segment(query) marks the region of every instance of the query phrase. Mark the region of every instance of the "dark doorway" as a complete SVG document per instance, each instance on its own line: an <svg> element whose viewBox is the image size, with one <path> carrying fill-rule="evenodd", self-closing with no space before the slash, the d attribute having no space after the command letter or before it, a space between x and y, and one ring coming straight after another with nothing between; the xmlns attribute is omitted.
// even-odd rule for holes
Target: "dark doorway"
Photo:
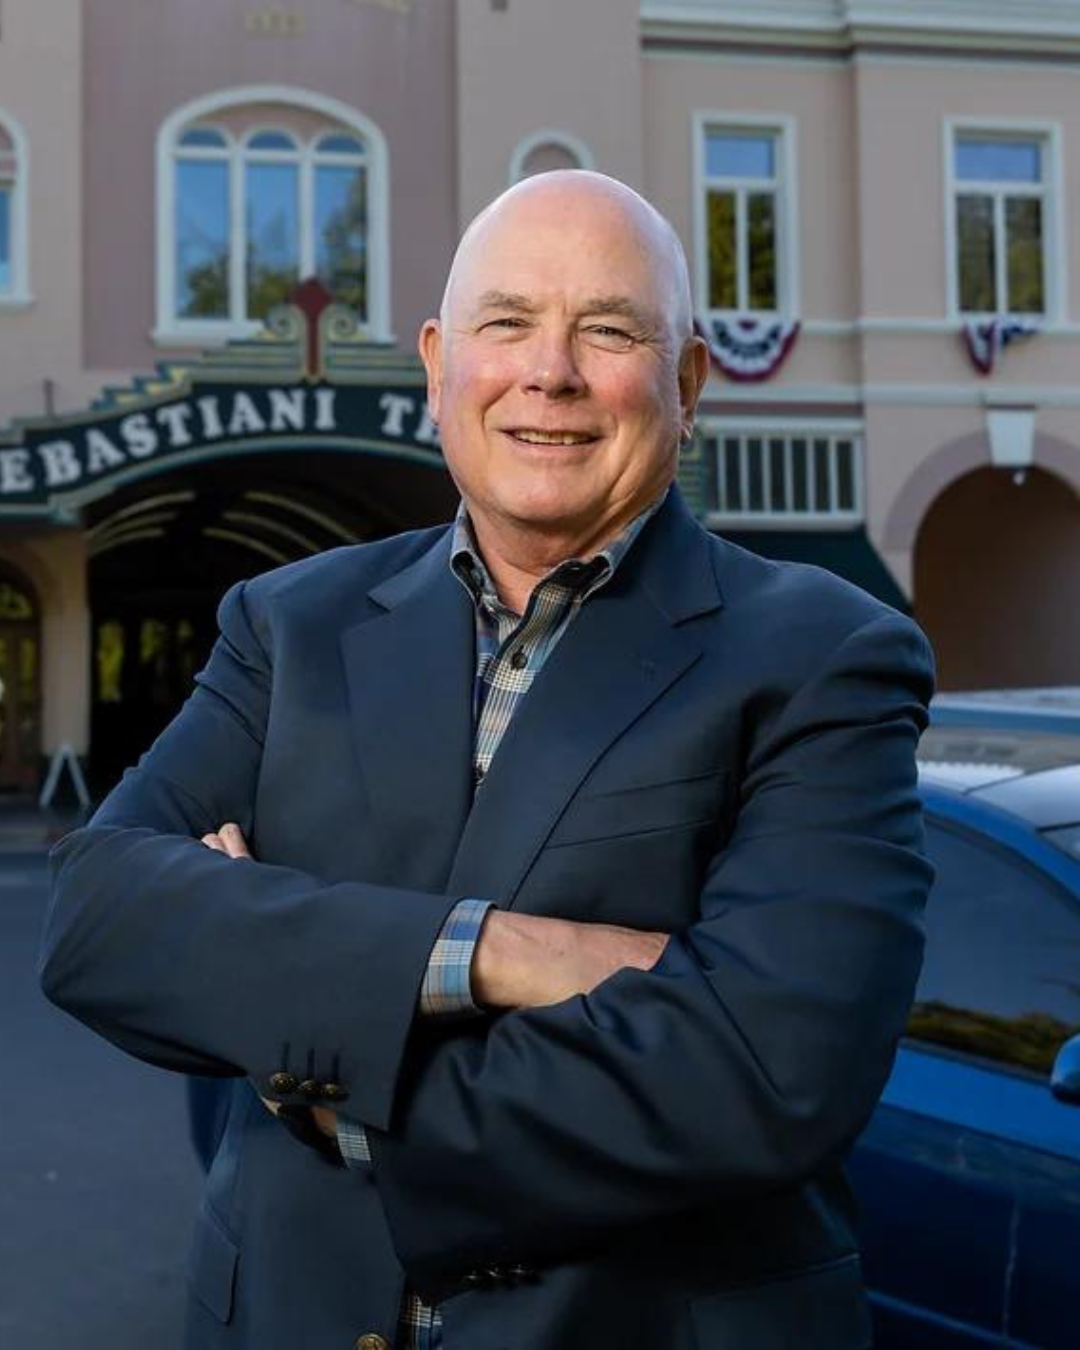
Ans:
<svg viewBox="0 0 1080 1350"><path fill-rule="evenodd" d="M0 565L0 791L26 792L35 789L38 783L41 763L40 614L36 596L28 584L6 565Z"/></svg>
<svg viewBox="0 0 1080 1350"><path fill-rule="evenodd" d="M91 789L96 796L107 790L163 729L191 690L195 673L204 665L216 634L215 612L223 592L234 582L326 549L366 541L449 519L457 499L449 475L440 469L375 456L304 452L291 455L247 455L196 466L186 472L160 476L98 501L88 512L93 661L90 771Z"/></svg>
<svg viewBox="0 0 1080 1350"><path fill-rule="evenodd" d="M946 488L927 512L916 542L914 575L915 613L936 648L939 687L944 690L1024 687L1080 683L1080 628L1073 619L1080 582L1080 502L1068 483L1038 467L1022 473L987 467L969 473Z"/></svg>

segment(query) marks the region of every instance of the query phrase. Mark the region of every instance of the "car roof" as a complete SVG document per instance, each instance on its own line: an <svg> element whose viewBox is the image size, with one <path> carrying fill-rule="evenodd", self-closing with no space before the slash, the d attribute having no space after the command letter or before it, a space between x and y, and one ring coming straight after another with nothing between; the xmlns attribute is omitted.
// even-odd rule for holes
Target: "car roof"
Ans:
<svg viewBox="0 0 1080 1350"><path fill-rule="evenodd" d="M921 781L991 804L1018 817L1036 829L1045 830L1080 824L1080 735L997 725L941 726L933 723L922 738L918 752Z"/></svg>
<svg viewBox="0 0 1080 1350"><path fill-rule="evenodd" d="M947 726L990 726L1080 734L1080 686L1049 686L1028 688L951 691L937 694L932 700L930 710L932 724Z"/></svg>

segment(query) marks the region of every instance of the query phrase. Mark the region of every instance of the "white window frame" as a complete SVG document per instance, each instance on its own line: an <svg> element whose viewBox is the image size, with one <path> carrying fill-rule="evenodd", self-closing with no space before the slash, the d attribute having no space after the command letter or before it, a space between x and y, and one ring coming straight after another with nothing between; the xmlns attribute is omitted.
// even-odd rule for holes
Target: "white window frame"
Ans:
<svg viewBox="0 0 1080 1350"><path fill-rule="evenodd" d="M162 346L211 344L234 338L249 337L263 329L261 321L244 318L246 303L246 269L235 261L243 258L246 241L243 174L246 161L299 163L300 169L300 279L314 271L315 243L311 215L316 164L351 162L347 156L326 154L314 148L314 143L333 132L329 127L292 151L250 151L246 148L253 137L265 131L283 131L301 140L293 129L268 123L252 129L239 140L214 121L215 115L253 104L277 104L320 113L354 135L365 145L365 154L356 161L365 165L368 224L367 320L361 331L373 341L393 342L390 321L389 159L385 137L372 121L341 101L296 87L259 85L226 89L193 101L173 111L159 129L156 150L156 322L151 338ZM176 163L178 156L230 162L230 317L219 319L185 319L176 314ZM180 136L198 124L213 127L225 136L229 148L179 148Z"/></svg>
<svg viewBox="0 0 1080 1350"><path fill-rule="evenodd" d="M715 317L732 317L743 314L782 319L797 317L800 311L799 238L797 160L797 125L794 117L777 114L756 114L719 110L699 110L692 115L694 216L695 302L698 313ZM712 309L709 304L707 193L710 187L720 186L720 180L710 178L706 171L706 148L708 133L768 133L775 136L777 261L777 307L773 310ZM740 260L740 288L744 284ZM740 236L739 250L741 259L742 245Z"/></svg>
<svg viewBox="0 0 1080 1350"><path fill-rule="evenodd" d="M11 191L10 224L11 235L10 284L6 290L0 291L0 309L22 309L34 302L30 287L30 254L29 197L30 165L29 140L21 124L5 110L0 110L0 124L10 139L15 166L13 185Z"/></svg>
<svg viewBox="0 0 1080 1350"><path fill-rule="evenodd" d="M1007 294L1007 259L1002 248L997 249L995 282L999 305L996 311L965 311L960 306L957 216L957 198L960 193L982 191L984 185L956 178L955 155L957 143L968 136L991 139L1040 142L1043 152L1043 182L1041 188L1029 193L1043 199L1043 285L1045 308L1043 314L1019 313L1013 317L1055 324L1066 322L1068 287L1064 219L1061 123L1024 119L996 118L946 118L943 124L944 222L948 316L952 325L1012 315L1004 304ZM1002 184L998 190L988 183L984 190L995 198L995 239L1003 195L1026 195L1023 184Z"/></svg>
<svg viewBox="0 0 1080 1350"><path fill-rule="evenodd" d="M592 170L596 169L595 159L585 142L572 133L550 129L534 131L517 143L511 155L508 182L511 187L522 180L526 161L533 151L544 146L552 145L562 149L575 158L580 169Z"/></svg>
<svg viewBox="0 0 1080 1350"><path fill-rule="evenodd" d="M728 511L707 504L705 518L708 526L721 529L831 530L855 528L865 523L865 427L861 420L821 420L770 418L745 418L707 415L698 418L698 434L702 442L702 454L710 453L705 440L741 439L744 444L751 438L783 440L789 447L794 439L830 442L830 471L833 496L838 494L838 452L836 443L842 440L852 442L852 489L854 505L850 510L835 509L806 511L771 509L760 511ZM788 495L793 498L793 459L790 451L786 454ZM748 449L743 449L742 478L748 477Z"/></svg>

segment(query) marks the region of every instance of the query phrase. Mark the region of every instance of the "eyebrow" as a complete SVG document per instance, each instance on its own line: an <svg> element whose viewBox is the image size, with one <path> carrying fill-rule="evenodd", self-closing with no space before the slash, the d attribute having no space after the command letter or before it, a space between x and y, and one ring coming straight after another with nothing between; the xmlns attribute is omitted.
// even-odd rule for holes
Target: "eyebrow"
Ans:
<svg viewBox="0 0 1080 1350"><path fill-rule="evenodd" d="M624 295L613 294L588 297L579 308L579 315L599 315L623 317L639 328L650 328L654 322L646 310ZM537 305L523 294L490 289L481 295L476 306L477 313L492 309L506 310L515 313L530 314L536 312Z"/></svg>

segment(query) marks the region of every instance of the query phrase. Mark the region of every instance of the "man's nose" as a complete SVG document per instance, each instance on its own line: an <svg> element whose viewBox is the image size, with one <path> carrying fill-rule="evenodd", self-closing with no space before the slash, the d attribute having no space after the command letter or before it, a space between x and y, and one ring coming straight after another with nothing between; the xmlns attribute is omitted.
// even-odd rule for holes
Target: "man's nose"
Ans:
<svg viewBox="0 0 1080 1350"><path fill-rule="evenodd" d="M564 397L581 392L586 384L578 363L573 334L551 332L543 334L538 334L530 352L530 359L525 372L525 383L528 390L545 393L548 397Z"/></svg>

